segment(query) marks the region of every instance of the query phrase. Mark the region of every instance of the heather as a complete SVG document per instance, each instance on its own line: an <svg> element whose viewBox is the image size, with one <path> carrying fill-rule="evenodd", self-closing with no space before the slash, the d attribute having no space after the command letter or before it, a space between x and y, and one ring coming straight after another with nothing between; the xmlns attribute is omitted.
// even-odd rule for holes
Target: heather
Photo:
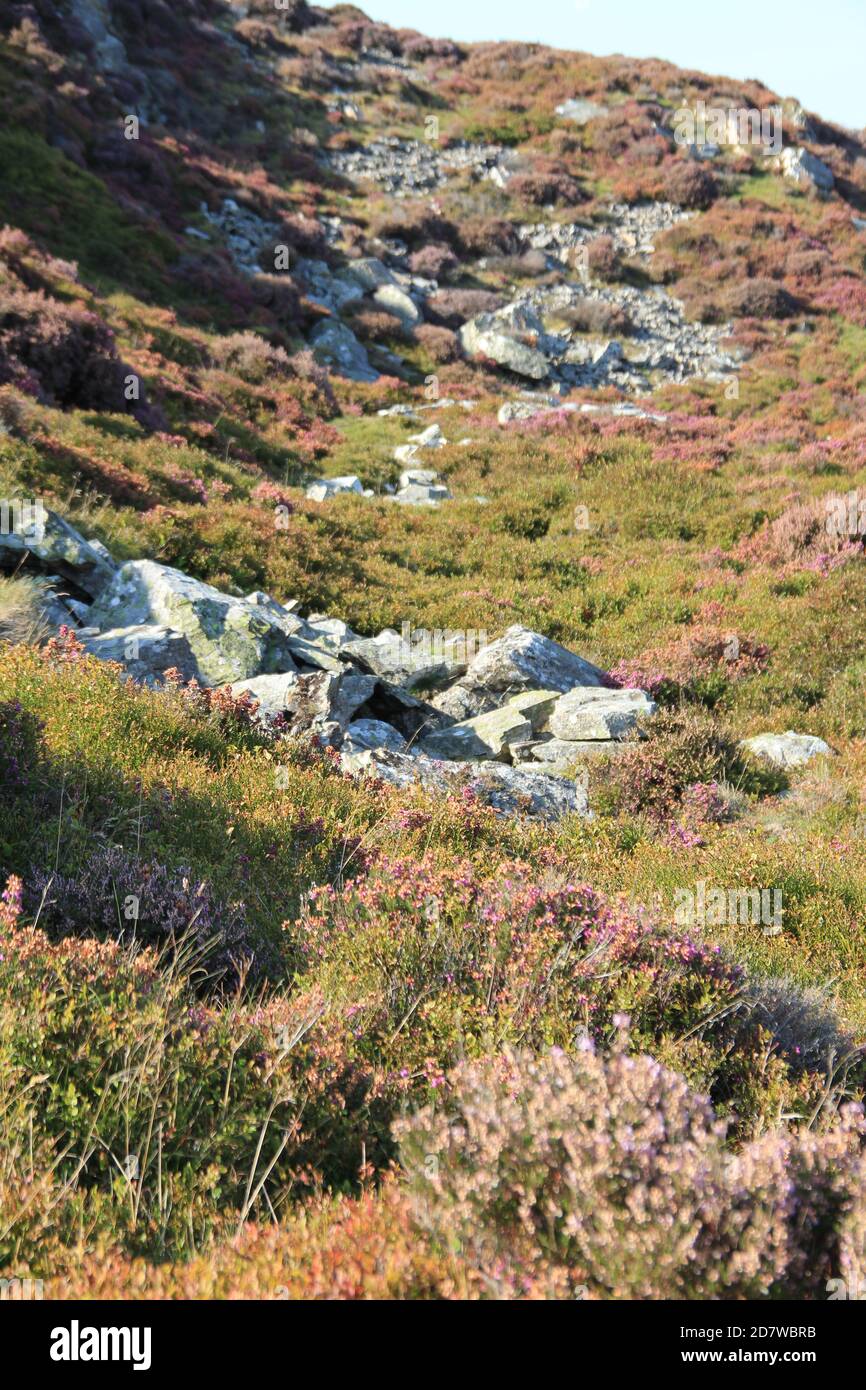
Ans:
<svg viewBox="0 0 866 1390"><path fill-rule="evenodd" d="M142 684L127 658L88 655L92 576L66 553L0 540L0 1268L45 1279L52 1296L295 1299L822 1299L829 1279L863 1281L866 940L866 669L862 649L866 512L865 138L785 105L786 151L802 144L833 176L832 191L795 180L744 144L697 159L671 133L680 105L773 105L770 89L645 61L507 43L461 44L379 24L352 7L107 2L97 7L126 57L112 70L69 4L34 0L0 18L0 499L35 499L120 564L151 560L291 623L335 618L362 639L390 630L482 632L493 642L518 624L595 664L604 694L645 691L657 710L557 773L587 804L546 821L485 796L474 766L442 790L358 773L341 729L266 716L257 697L164 663ZM461 338L467 321L514 310L516 352L547 351L548 377L525 376ZM820 755L778 766L743 741L788 730L827 741ZM403 470L431 468L450 497L418 505L395 502ZM300 673L309 691L343 652L337 634ZM360 371L329 358L317 334L338 326ZM401 698L379 686L359 717L394 717ZM725 906L684 923L677 905L700 894ZM784 906L776 923L740 909L776 893ZM310 483L349 477L359 485L316 501ZM574 360L553 370L545 338L561 336ZM520 779L519 744L490 764ZM419 712L407 759L436 715Z"/></svg>

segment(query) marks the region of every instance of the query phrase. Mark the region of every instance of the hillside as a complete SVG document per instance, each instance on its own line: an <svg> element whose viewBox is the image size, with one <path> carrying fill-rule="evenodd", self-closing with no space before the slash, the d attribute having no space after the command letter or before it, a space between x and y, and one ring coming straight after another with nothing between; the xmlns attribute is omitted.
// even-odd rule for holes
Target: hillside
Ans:
<svg viewBox="0 0 866 1390"><path fill-rule="evenodd" d="M509 43L465 45L375 23L355 7L224 0L5 0L0 13L0 874L0 1273L42 1280L50 1298L825 1299L830 1279L860 1290L866 1277L865 1038L866 1022L866 139L761 86L643 61Z"/></svg>

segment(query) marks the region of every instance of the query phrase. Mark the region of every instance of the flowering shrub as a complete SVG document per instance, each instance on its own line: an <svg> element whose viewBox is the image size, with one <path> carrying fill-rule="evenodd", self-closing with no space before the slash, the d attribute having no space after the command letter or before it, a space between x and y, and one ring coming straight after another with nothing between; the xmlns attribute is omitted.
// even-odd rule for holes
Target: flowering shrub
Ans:
<svg viewBox="0 0 866 1390"><path fill-rule="evenodd" d="M31 786L40 756L41 736L41 726L33 716L24 710L18 701L0 703L0 789L6 797L20 792Z"/></svg>
<svg viewBox="0 0 866 1390"><path fill-rule="evenodd" d="M661 710L654 718L652 740L630 744L606 774L614 806L630 814L648 814L663 821L673 816L690 800L696 806L694 785L735 779L742 775L741 761L735 742L720 732L709 717L695 710L679 709ZM702 794L710 807L712 798Z"/></svg>
<svg viewBox="0 0 866 1390"><path fill-rule="evenodd" d="M718 185L713 173L702 164L692 160L680 160L672 165L664 180L664 195L667 200L686 208L707 209L718 195Z"/></svg>
<svg viewBox="0 0 866 1390"><path fill-rule="evenodd" d="M32 913L50 936L106 934L120 940L153 945L178 944L186 937L192 938L209 976L230 981L253 962L255 954L242 903L230 906L216 900L205 882L196 883L187 868L170 871L162 864L139 861L117 846L95 850L75 873L65 874L35 870L28 881L28 901Z"/></svg>
<svg viewBox="0 0 866 1390"><path fill-rule="evenodd" d="M866 1173L860 1153L866 1128L860 1107L850 1107L835 1130L822 1136L771 1134L732 1156L724 1151L724 1130L706 1099L690 1089L682 1078L647 1056L629 1057L622 1049L605 1058L588 1047L571 1058L555 1049L541 1058L508 1050L502 1058L457 1066L440 1103L395 1124L418 1223L447 1247L456 1241L489 1277L507 1286L525 1269L544 1263L560 1268L571 1285L587 1285L596 1296L619 1298L757 1298L780 1292L789 1297L821 1297L831 1276L862 1278L866 1257L862 1236Z"/></svg>
<svg viewBox="0 0 866 1390"><path fill-rule="evenodd" d="M327 995L354 1011L359 1055L382 1066L408 1089L438 1085L458 1056L482 1056L494 1039L528 1046L555 1043L570 1050L585 1033L600 1041L609 1038L614 1017L623 1010L631 1015L633 1046L660 1050L725 1106L734 1098L744 1129L787 1096L789 1104L803 1104L817 1082L791 1078L780 1056L764 1071L753 1061L768 1045L747 1018L735 1023L728 1012L743 988L743 973L713 949L608 903L587 886L567 881L539 882L524 863L504 863L495 877L485 877L468 863L441 870L429 859L380 860L366 877L350 883L339 893L329 887L312 891L308 912L294 928L303 965Z"/></svg>

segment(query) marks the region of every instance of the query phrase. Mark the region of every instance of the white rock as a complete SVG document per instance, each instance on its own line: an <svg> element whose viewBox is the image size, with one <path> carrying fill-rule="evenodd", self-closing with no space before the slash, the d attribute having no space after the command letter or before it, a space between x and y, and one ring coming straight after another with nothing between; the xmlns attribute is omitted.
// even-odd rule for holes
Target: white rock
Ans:
<svg viewBox="0 0 866 1390"><path fill-rule="evenodd" d="M755 736L742 741L740 747L780 768L803 766L817 756L831 754L832 750L827 743L818 737L800 734L790 730L782 734L767 733Z"/></svg>
<svg viewBox="0 0 866 1390"><path fill-rule="evenodd" d="M555 737L571 741L604 740L623 739L636 728L639 720L655 713L658 706L643 691L636 689L574 689L561 697L554 709L549 721L549 728Z"/></svg>

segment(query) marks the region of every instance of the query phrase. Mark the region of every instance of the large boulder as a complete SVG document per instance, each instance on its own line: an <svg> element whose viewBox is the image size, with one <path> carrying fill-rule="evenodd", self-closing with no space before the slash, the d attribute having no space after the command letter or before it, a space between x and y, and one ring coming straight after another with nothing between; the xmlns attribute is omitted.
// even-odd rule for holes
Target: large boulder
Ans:
<svg viewBox="0 0 866 1390"><path fill-rule="evenodd" d="M398 284L384 284L377 289L373 295L373 302L385 312L397 318L405 325L411 327L421 322L421 313L417 306L410 296Z"/></svg>
<svg viewBox="0 0 866 1390"><path fill-rule="evenodd" d="M103 630L159 623L185 635L195 662L195 677L205 686L215 686L242 681L266 672L289 671L295 669L290 648L291 638L277 617L266 609L220 591L173 568L150 561L130 561L119 570L92 607L89 621Z"/></svg>
<svg viewBox="0 0 866 1390"><path fill-rule="evenodd" d="M522 626L514 625L502 637L482 647L456 685L434 699L435 706L461 721L505 703L510 696L533 690L553 691L562 694L576 687L604 687L607 679L605 672L551 639Z"/></svg>
<svg viewBox="0 0 866 1390"><path fill-rule="evenodd" d="M516 337L504 322L494 314L482 314L464 324L459 331L458 338L464 354L469 358L484 357L522 377L542 381L550 375L550 366L547 358L543 352Z"/></svg>
<svg viewBox="0 0 866 1390"><path fill-rule="evenodd" d="M329 319L320 323L312 330L309 340L315 357L319 361L331 367L340 374L350 379L369 382L378 380L379 373L371 366L366 349L347 325L335 319Z"/></svg>
<svg viewBox="0 0 866 1390"><path fill-rule="evenodd" d="M834 186L834 176L831 169L822 161L811 153L804 147L784 147L779 160L779 166L784 176L794 182L813 186L822 191L829 192Z"/></svg>
<svg viewBox="0 0 866 1390"><path fill-rule="evenodd" d="M341 493L353 493L357 495L363 495L363 486L359 478L355 475L344 475L337 477L318 480L308 486L305 494L308 500L322 501Z"/></svg>
<svg viewBox="0 0 866 1390"><path fill-rule="evenodd" d="M404 738L393 726L380 720L364 718L355 720L349 725L341 750L344 756L350 756L367 750L383 748L397 752L404 752L407 746Z"/></svg>
<svg viewBox="0 0 866 1390"><path fill-rule="evenodd" d="M262 720L275 718L286 713L289 692L296 684L300 678L295 671L267 674L231 684L232 695L250 694L257 702L259 706L258 715Z"/></svg>
<svg viewBox="0 0 866 1390"><path fill-rule="evenodd" d="M417 783L435 795L446 795L467 788L502 815L521 815L553 821L568 813L590 818L586 790L582 784L499 763L470 764L451 762L379 748L351 754L342 758L342 768L357 778L373 777L403 789Z"/></svg>
<svg viewBox="0 0 866 1390"><path fill-rule="evenodd" d="M831 754L832 750L826 742L818 737L788 731L781 734L766 733L743 740L740 745L743 749L757 757L781 769L803 766L816 757Z"/></svg>
<svg viewBox="0 0 866 1390"><path fill-rule="evenodd" d="M117 568L103 545L88 542L65 520L38 501L4 502L0 508L0 569L16 570L25 556L38 563L39 567L68 580L89 596L96 597L111 580Z"/></svg>
<svg viewBox="0 0 866 1390"><path fill-rule="evenodd" d="M636 729L640 720L655 713L658 706L640 689L619 689L575 688L562 696L554 708L549 721L550 732L557 738L570 741L619 740L625 738Z"/></svg>
<svg viewBox="0 0 866 1390"><path fill-rule="evenodd" d="M326 724L336 724L342 729L347 728L352 718L375 691L376 678L347 665L341 672L317 672L299 676L296 682L286 688L283 711L295 730L300 732Z"/></svg>
<svg viewBox="0 0 866 1390"><path fill-rule="evenodd" d="M388 628L373 638L356 638L343 644L342 652L362 667L387 680L408 689L440 685L463 674L467 668L465 645L461 634L407 628L402 634Z"/></svg>

